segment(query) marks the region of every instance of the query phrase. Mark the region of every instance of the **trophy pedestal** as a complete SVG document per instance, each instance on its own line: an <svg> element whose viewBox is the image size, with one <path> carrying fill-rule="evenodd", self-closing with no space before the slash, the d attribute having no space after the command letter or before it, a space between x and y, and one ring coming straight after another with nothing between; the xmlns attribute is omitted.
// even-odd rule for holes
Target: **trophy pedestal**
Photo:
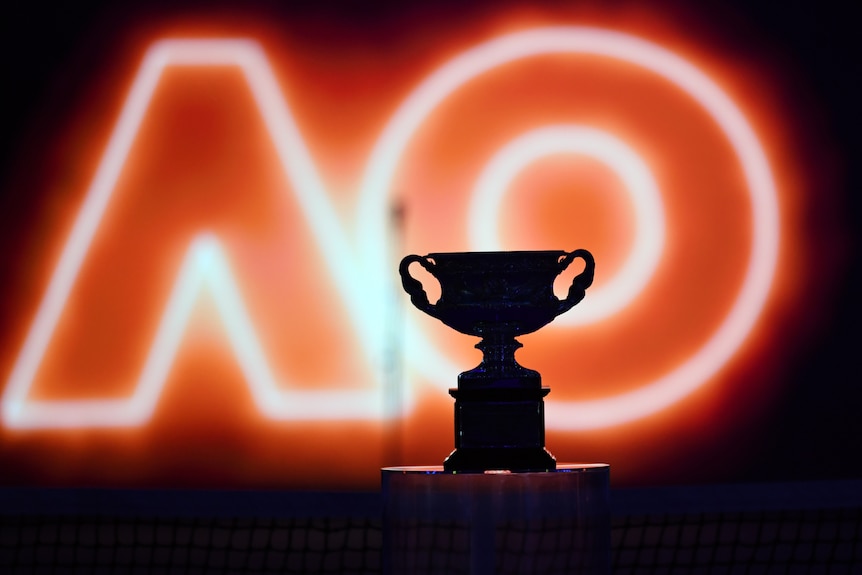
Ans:
<svg viewBox="0 0 862 575"><path fill-rule="evenodd" d="M450 389L449 393L455 398L455 449L444 462L445 471L478 472L489 470L532 471L552 471L556 464L554 457L545 450L544 421L544 398L551 389L538 387L532 389L516 388Z"/></svg>
<svg viewBox="0 0 862 575"><path fill-rule="evenodd" d="M382 473L384 512L384 544L383 571L385 575L462 574L480 575L573 573L595 575L610 574L609 466L604 464L559 464L555 471L514 473L505 472L465 473L446 472L441 466L383 468Z"/></svg>
<svg viewBox="0 0 862 575"><path fill-rule="evenodd" d="M540 373L517 364L514 352L523 345L516 338L536 331L581 301L594 278L594 259L587 250L561 251L538 251L436 253L405 256L398 267L403 287L417 308L461 333L482 338L476 347L484 353L480 365L458 375L458 387L449 391L455 399L455 449L442 466L383 468L384 540L383 573L388 575L493 574L561 574L604 575L610 573L609 466L604 464L559 465L545 449L544 400L550 389L542 387ZM565 300L554 294L554 281L576 258L584 261L584 270L574 277ZM410 275L410 265L417 263L440 282L441 296L433 305L419 280Z"/></svg>

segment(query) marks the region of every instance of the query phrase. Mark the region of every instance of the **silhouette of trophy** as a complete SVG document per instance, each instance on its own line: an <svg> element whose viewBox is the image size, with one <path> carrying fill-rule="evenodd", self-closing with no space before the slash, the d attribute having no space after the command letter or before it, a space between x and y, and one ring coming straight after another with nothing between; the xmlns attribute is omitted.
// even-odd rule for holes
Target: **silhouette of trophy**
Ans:
<svg viewBox="0 0 862 575"><path fill-rule="evenodd" d="M454 472L481 472L489 470L528 471L556 470L556 459L545 449L544 398L551 390L542 386L540 373L517 364L514 354L522 345L515 337L536 331L581 301L593 280L595 259L584 249L570 252L557 251L472 252L432 253L425 256L408 255L400 263L399 270L403 287L417 308L459 332L483 338L475 347L484 353L479 366L458 375L457 388L449 391L455 399L455 449L444 462L444 470ZM554 280L578 257L585 261L585 269L573 279L566 298L561 300L553 293ZM411 276L408 268L416 262L440 282L441 296L435 304L430 303L420 281Z"/></svg>

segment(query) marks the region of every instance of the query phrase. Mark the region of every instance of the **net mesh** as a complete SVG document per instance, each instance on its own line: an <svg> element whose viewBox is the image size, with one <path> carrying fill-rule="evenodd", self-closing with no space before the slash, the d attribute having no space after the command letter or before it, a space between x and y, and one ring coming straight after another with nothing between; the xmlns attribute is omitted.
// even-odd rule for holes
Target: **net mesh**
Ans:
<svg viewBox="0 0 862 575"><path fill-rule="evenodd" d="M242 518L236 519L75 517L63 516L23 517L3 517L0 526L0 573L71 574L130 573L204 574L265 573L296 574L355 574L380 573L381 537L380 520L319 518L274 519Z"/></svg>
<svg viewBox="0 0 862 575"><path fill-rule="evenodd" d="M848 574L862 574L862 508L845 509L758 511L754 512L681 514L666 515L658 514L622 517L615 520L612 532L614 574L618 575L665 574L707 575L730 574Z"/></svg>
<svg viewBox="0 0 862 575"><path fill-rule="evenodd" d="M0 516L0 574L199 573L264 573L376 574L381 572L382 524L379 517L288 517L270 518L244 517L125 517L102 514L80 515L19 514ZM783 574L862 574L862 507L699 513L655 513L614 516L611 530L613 571L616 575L667 574ZM464 538L455 528L447 539L430 541L431 548L450 543L457 552ZM552 532L554 526L544 526L540 543L568 542L568 538ZM505 533L507 552L518 553L517 528Z"/></svg>

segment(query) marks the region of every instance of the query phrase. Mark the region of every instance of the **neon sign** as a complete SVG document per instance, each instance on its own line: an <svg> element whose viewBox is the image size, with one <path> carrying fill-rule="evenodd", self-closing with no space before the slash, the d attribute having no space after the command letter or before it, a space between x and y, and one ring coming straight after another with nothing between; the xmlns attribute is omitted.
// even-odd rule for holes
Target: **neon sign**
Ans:
<svg viewBox="0 0 862 575"><path fill-rule="evenodd" d="M387 214L394 180L407 146L429 116L466 83L513 62L549 54L589 55L625 63L662 79L683 93L713 121L732 150L746 186L751 214L751 246L740 287L729 310L699 348L664 372L639 382L633 389L592 399L549 401L547 409L547 428L561 430L599 429L636 420L671 406L709 380L735 353L751 332L767 299L776 270L780 233L775 182L761 142L742 112L716 82L686 60L659 45L622 33L590 27L553 27L505 35L460 54L426 78L393 113L373 146L359 188L353 231L340 219L262 48L248 40L164 40L152 45L141 65L2 396L2 417L6 427L21 429L143 426L153 416L197 297L210 292L258 411L274 420L377 420L408 415L416 402L414 385L405 385L402 412L387 413L382 399L380 366L385 362L387 302L394 269L388 259ZM278 382L220 239L203 229L188 247L131 395L120 399L32 399L32 385L87 254L165 70L183 67L233 67L240 70L312 235L362 351L379 376L359 389L335 383L322 390ZM568 329L587 329L623 312L652 280L667 243L666 212L660 180L634 145L608 130L581 124L564 123L538 126L503 144L478 173L468 207L469 249L502 249L498 217L508 188L519 173L546 156L557 154L587 156L605 165L620 178L633 206L636 241L615 276L598 285L577 311L564 320ZM422 379L448 386L460 368L426 334L419 318L406 318L405 361Z"/></svg>

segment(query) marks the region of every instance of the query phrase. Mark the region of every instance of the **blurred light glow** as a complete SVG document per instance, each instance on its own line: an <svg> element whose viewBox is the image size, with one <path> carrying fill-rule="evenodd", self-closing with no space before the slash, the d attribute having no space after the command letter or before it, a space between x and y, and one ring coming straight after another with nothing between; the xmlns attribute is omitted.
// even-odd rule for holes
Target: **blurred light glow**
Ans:
<svg viewBox="0 0 862 575"><path fill-rule="evenodd" d="M777 264L780 231L777 196L773 175L761 142L742 112L721 87L698 68L678 55L654 43L625 33L593 27L566 26L540 28L506 35L482 44L459 55L437 70L412 92L390 120L372 152L362 189L358 214L359 238L371 279L389 277L384 262L374 254L385 253L385 226L386 202L401 155L418 129L431 112L456 90L473 78L510 62L543 54L589 54L607 57L639 66L666 79L699 104L718 125L732 147L743 172L751 203L753 241L744 280L732 308L707 342L689 358L668 373L651 381L644 381L636 390L600 399L583 401L548 401L546 422L548 429L581 430L610 427L651 415L686 397L716 374L736 352L752 330L768 297ZM408 320L408 360L428 377L441 381L458 369L429 342L410 316ZM576 317L580 305L569 313Z"/></svg>
<svg viewBox="0 0 862 575"><path fill-rule="evenodd" d="M380 420L383 416L379 380L363 391L279 392L235 285L223 250L213 236L201 235L189 249L133 396L127 399L35 402L27 399L33 380L165 66L233 65L242 69L283 167L348 312L350 323L365 354L379 367L384 338L385 301L394 275L387 257L386 217L391 184L403 151L423 121L450 94L472 78L504 64L537 55L561 53L594 54L634 64L665 78L696 101L715 121L734 149L748 187L753 217L753 243L743 284L730 311L708 341L691 357L666 374L628 393L589 401L549 401L547 408L548 428L567 430L602 428L638 419L671 405L709 380L733 355L751 331L768 296L776 265L779 231L775 185L763 148L740 110L714 81L681 57L653 43L626 34L595 28L577 26L542 28L503 36L462 53L433 73L411 93L393 115L373 147L360 189L354 242L347 237L262 50L254 42L242 40L173 40L156 43L145 57L16 362L3 396L3 419L8 427L55 427L140 425L151 416L187 320L190 306L204 285L214 294L222 320L227 324L232 346L260 411L271 418ZM473 204L498 209L508 178L540 154L563 151L594 155L615 169L625 181L637 207L639 239L634 255L594 306L572 311L571 324L595 321L622 308L648 280L657 263L664 236L664 220L657 188L647 167L630 148L613 135L571 125L534 131L509 144L489 163L474 192ZM413 314L408 316L407 362L431 382L446 382L457 369L422 333ZM472 230L477 247L498 245L492 225ZM405 410L412 406L411 384L406 386Z"/></svg>
<svg viewBox="0 0 862 575"><path fill-rule="evenodd" d="M196 301L203 289L208 289L213 296L220 318L224 323L231 347L237 358L256 405L260 412L273 419L308 420L344 419L359 416L370 419L380 417L378 395L367 391L285 390L279 388L245 307L222 247L214 236L203 233L192 242L160 321L157 333L133 395L126 399L59 401L20 401L13 418L6 418L11 427L28 428L129 427L143 425L152 416Z"/></svg>
<svg viewBox="0 0 862 575"><path fill-rule="evenodd" d="M264 54L255 41L224 39L216 40L167 40L154 43L144 58L59 261L4 392L2 416L7 426L17 428L139 426L151 416L183 331L192 304L204 281L215 297L235 350L261 413L277 419L378 419L382 418L379 390L279 393L216 239L197 239L189 249L189 255L177 278L174 290L133 396L127 399L72 401L31 401L27 395L116 184L164 69L168 66L237 66L242 70L282 164L330 270L357 328L376 323L363 314L362 291L352 288L356 274L347 258L340 257L350 251L326 192Z"/></svg>
<svg viewBox="0 0 862 575"><path fill-rule="evenodd" d="M531 163L546 155L564 153L592 156L611 167L623 181L634 205L636 218L636 231L633 248L616 276L604 285L590 290L589 297L578 306L577 313L567 313L554 320L559 325L585 324L598 321L622 309L637 296L650 279L660 260L665 236L664 212L658 187L647 165L632 149L619 139L603 131L583 126L558 125L537 129L515 139L498 152L485 166L476 184L469 212L469 231L473 249L484 251L504 250L498 228L500 205L511 182L518 173Z"/></svg>

